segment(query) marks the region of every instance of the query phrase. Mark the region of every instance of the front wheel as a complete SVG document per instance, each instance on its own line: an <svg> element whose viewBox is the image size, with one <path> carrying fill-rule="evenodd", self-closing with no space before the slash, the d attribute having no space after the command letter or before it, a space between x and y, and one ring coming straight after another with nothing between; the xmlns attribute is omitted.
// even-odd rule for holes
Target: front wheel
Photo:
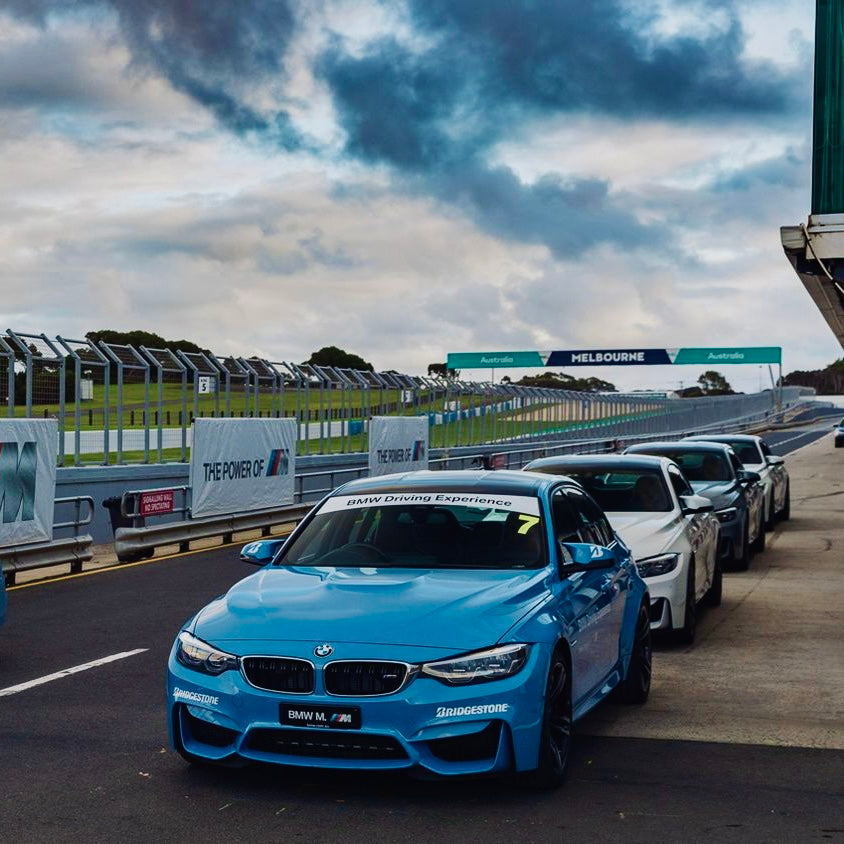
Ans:
<svg viewBox="0 0 844 844"><path fill-rule="evenodd" d="M766 546L766 536L764 524L760 524L757 536L752 545L752 549L754 553L760 553L764 551Z"/></svg>
<svg viewBox="0 0 844 844"><path fill-rule="evenodd" d="M749 515L746 515L744 528L742 532L742 542L740 550L740 555L735 562L735 568L740 571L744 571L748 569L750 560L749 529L748 523Z"/></svg>
<svg viewBox="0 0 844 844"><path fill-rule="evenodd" d="M652 648L649 610L647 604L643 603L640 607L637 619L632 652L626 676L617 688L615 697L621 702L628 704L644 704L648 698L651 684L652 668Z"/></svg>
<svg viewBox="0 0 844 844"><path fill-rule="evenodd" d="M541 732L539 742L539 753L537 769L523 773L521 777L524 784L531 788L544 790L559 787L564 782L568 769L572 732L572 684L567 660L561 651L554 651L547 679Z"/></svg>
<svg viewBox="0 0 844 844"><path fill-rule="evenodd" d="M681 644L689 644L693 643L696 634L697 612L695 593L695 561L693 557L689 562L689 568L687 580L684 619L682 627L674 631L674 637L677 642Z"/></svg>
<svg viewBox="0 0 844 844"><path fill-rule="evenodd" d="M718 606L722 603L723 581L723 575L720 561L716 558L714 565L713 577L711 585L704 598L705 603L709 606Z"/></svg>
<svg viewBox="0 0 844 844"><path fill-rule="evenodd" d="M789 520L790 516L790 484L786 489L785 501L779 518L783 521Z"/></svg>

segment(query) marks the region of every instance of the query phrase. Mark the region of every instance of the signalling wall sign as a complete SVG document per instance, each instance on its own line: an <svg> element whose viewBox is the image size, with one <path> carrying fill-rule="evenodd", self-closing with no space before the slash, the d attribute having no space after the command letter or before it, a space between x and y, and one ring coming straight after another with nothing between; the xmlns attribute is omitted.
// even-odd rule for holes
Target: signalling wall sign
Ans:
<svg viewBox="0 0 844 844"><path fill-rule="evenodd" d="M28 419L10 420L0 420L0 547L31 543L52 541L53 528L58 434L57 421Z"/></svg>
<svg viewBox="0 0 844 844"><path fill-rule="evenodd" d="M190 470L192 498L191 512L193 517L223 515L292 504L294 500L294 466L296 446L297 424L294 419L200 419L194 420Z"/></svg>
<svg viewBox="0 0 844 844"><path fill-rule="evenodd" d="M402 472L428 468L429 422L427 416L422 417L372 417L369 426L369 471L371 476L383 475L395 472Z"/></svg>
<svg viewBox="0 0 844 844"><path fill-rule="evenodd" d="M558 367L585 366L650 365L682 365L686 364L707 365L782 363L782 347L718 347L714 348L630 349L573 350L464 353L447 353L447 369Z"/></svg>

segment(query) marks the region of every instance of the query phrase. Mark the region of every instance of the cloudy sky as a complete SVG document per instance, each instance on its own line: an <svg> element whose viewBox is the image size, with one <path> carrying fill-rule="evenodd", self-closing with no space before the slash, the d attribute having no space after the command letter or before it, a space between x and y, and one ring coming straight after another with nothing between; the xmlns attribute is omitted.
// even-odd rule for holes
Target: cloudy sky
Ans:
<svg viewBox="0 0 844 844"><path fill-rule="evenodd" d="M779 242L779 225L805 222L810 204L810 134L814 2L808 0L204 0L0 0L0 328L78 338L91 329L147 329L173 339L186 337L218 352L299 361L323 345L338 345L384 368L420 373L451 351L690 346L783 345L785 370L822 367L841 355L840 347L787 263ZM696 368L581 368L626 388L694 382ZM739 389L756 390L764 373L753 367L732 367L726 375Z"/></svg>

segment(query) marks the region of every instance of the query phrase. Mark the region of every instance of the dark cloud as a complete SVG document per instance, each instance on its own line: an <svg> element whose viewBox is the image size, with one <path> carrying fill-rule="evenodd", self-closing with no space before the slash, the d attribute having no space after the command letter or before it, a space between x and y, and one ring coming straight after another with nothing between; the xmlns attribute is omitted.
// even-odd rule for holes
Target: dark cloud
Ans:
<svg viewBox="0 0 844 844"><path fill-rule="evenodd" d="M681 121L776 120L793 114L803 90L804 68L787 73L770 64L743 58L744 36L736 9L739 0L701 0L696 6L705 25L670 36L657 35L653 20L634 4L613 0L407 0L404 9L414 40L384 37L353 49L338 32L327 41L314 69L329 91L346 138L345 152L356 160L390 167L401 186L461 208L482 228L501 237L546 245L557 256L577 254L602 241L634 248L654 241L653 231L638 221L605 183L595 179L564 180L549 175L527 185L510 169L489 164L491 149L547 117L589 114ZM287 53L303 17L314 9L304 0L47 0L6 0L6 9L41 23L70 9L112 9L137 66L152 68L210 111L230 130L260 137L291 151L305 144L283 106L273 110L257 106L250 94L255 85L271 82L274 90L283 90ZM326 4L326 21L331 21L331 3ZM724 189L743 189L738 181Z"/></svg>

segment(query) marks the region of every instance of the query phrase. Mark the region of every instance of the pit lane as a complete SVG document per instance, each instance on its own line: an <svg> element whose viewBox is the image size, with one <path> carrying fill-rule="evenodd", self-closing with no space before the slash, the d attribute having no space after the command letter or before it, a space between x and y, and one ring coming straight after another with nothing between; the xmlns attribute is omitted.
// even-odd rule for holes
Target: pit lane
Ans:
<svg viewBox="0 0 844 844"><path fill-rule="evenodd" d="M314 841L456 841L470 837L486 841L635 840L844 840L844 711L844 650L841 646L841 597L844 587L844 451L833 449L829 429L816 426L815 442L786 458L792 481L792 520L769 536L769 550L753 559L749 572L727 575L723 605L701 616L696 644L689 648L657 647L652 699L641 709L603 705L580 722L568 786L551 794L526 794L501 781L416 782L401 776L339 774L257 767L240 771L192 769L168 749L164 721L164 665L174 633L191 612L248 572L230 547L13 589L9 594L9 620L0 637L0 689L120 653L147 650L0 698L0 780L3 784L2 830L11 841L309 840Z"/></svg>

